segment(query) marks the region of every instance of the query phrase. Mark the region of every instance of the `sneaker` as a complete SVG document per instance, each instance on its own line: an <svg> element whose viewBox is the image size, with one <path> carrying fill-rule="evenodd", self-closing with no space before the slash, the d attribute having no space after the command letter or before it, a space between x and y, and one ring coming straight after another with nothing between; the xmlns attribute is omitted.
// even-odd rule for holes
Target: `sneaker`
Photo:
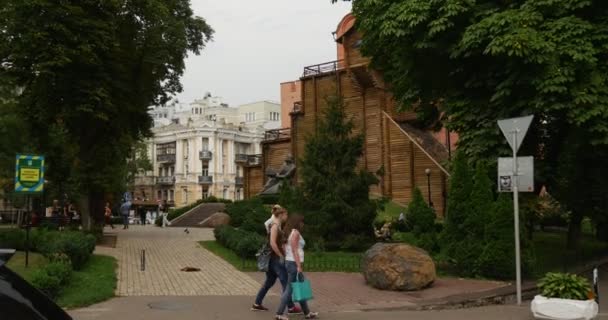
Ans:
<svg viewBox="0 0 608 320"><path fill-rule="evenodd" d="M293 308L288 309L288 314L300 314L302 313L302 309L298 306L294 306Z"/></svg>
<svg viewBox="0 0 608 320"><path fill-rule="evenodd" d="M275 320L289 320L289 318L287 316L283 315L275 315Z"/></svg>
<svg viewBox="0 0 608 320"><path fill-rule="evenodd" d="M262 305L258 305L254 304L253 306L252 304L251 311L267 311L270 310Z"/></svg>
<svg viewBox="0 0 608 320"><path fill-rule="evenodd" d="M316 312L310 312L309 314L305 316L305 319L317 319L318 317L318 313Z"/></svg>

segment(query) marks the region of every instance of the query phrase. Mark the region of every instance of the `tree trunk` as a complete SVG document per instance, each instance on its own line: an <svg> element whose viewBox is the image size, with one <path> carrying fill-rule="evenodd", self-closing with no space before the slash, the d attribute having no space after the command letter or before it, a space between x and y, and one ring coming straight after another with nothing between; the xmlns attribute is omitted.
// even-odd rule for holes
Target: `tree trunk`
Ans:
<svg viewBox="0 0 608 320"><path fill-rule="evenodd" d="M571 215L571 219L569 225L568 231L567 248L572 250L578 249L581 232L581 224L583 217L580 213L572 212Z"/></svg>
<svg viewBox="0 0 608 320"><path fill-rule="evenodd" d="M81 196L78 201L78 208L80 209L81 215L81 221L83 230L87 231L92 229L91 228L92 224L91 221L91 217L89 203L90 203L89 198L88 196Z"/></svg>

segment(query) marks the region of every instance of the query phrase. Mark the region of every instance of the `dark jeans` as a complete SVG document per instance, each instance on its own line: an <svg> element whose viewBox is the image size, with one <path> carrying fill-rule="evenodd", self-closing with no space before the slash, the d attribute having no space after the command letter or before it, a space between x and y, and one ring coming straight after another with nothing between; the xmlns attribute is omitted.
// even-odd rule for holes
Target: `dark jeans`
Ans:
<svg viewBox="0 0 608 320"><path fill-rule="evenodd" d="M295 262L291 261L287 261L286 264L287 276L287 280L288 284L286 288L283 292L281 298L281 302L277 311L277 315L281 315L285 313L285 309L290 301L293 305L292 298L292 288L291 283L298 281L302 281L305 279L302 273L298 276L297 266ZM307 301L299 301L299 303L305 316L311 312L310 311Z"/></svg>
<svg viewBox="0 0 608 320"><path fill-rule="evenodd" d="M281 284L283 292L288 287L287 276L287 272L284 265L281 262L279 258L271 258L268 270L266 273L266 279L262 287L259 291L256 297L255 304L260 306L269 290L273 287L276 282L277 278L278 278ZM293 308L294 304L290 297L286 304L289 308Z"/></svg>
<svg viewBox="0 0 608 320"><path fill-rule="evenodd" d="M123 226L126 228L128 228L129 224L129 216L127 215L122 215L123 221Z"/></svg>

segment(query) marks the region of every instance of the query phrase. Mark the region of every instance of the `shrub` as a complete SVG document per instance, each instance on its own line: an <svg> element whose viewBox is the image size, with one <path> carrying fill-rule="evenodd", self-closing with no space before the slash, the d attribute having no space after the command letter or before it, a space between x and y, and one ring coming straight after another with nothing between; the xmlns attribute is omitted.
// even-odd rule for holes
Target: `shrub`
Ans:
<svg viewBox="0 0 608 320"><path fill-rule="evenodd" d="M407 222L410 229L414 231L414 234L419 235L424 233L435 232L435 220L436 216L434 211L425 201L419 188L415 188L413 194L412 200L407 209Z"/></svg>
<svg viewBox="0 0 608 320"><path fill-rule="evenodd" d="M271 213L269 207L265 206L260 198L253 198L247 200L239 201L226 205L226 212L231 218L230 223L232 226L237 227L243 230L257 233L266 236L266 230L263 223L270 217Z"/></svg>
<svg viewBox="0 0 608 320"><path fill-rule="evenodd" d="M89 234L85 234L81 232L63 231L65 232L50 232L46 235L40 237L47 243L38 243L37 246L41 253L42 253L50 259L52 259L58 254L63 254L69 257L72 266L75 270L79 270L87 263L95 248L96 240L95 236Z"/></svg>
<svg viewBox="0 0 608 320"><path fill-rule="evenodd" d="M354 252L360 252L365 250L371 247L372 243L369 237L365 235L350 234L346 235L340 245L340 250Z"/></svg>
<svg viewBox="0 0 608 320"><path fill-rule="evenodd" d="M25 246L25 237L26 239L25 231L21 229L8 229L0 231L0 248L5 248L19 250L24 250Z"/></svg>
<svg viewBox="0 0 608 320"><path fill-rule="evenodd" d="M548 273L539 281L538 285L541 295L550 298L556 298L580 300L587 300L590 292L591 292L591 287L587 279L574 274L562 273Z"/></svg>
<svg viewBox="0 0 608 320"><path fill-rule="evenodd" d="M49 263L43 268L49 276L58 278L60 281L60 285L66 285L70 281L72 274L72 268L69 261L61 260L57 260Z"/></svg>
<svg viewBox="0 0 608 320"><path fill-rule="evenodd" d="M450 256L452 251L458 245L458 241L462 240L467 233L464 229L464 222L470 210L470 199L472 188L472 177L464 152L458 151L453 160L450 181L448 202L447 203L447 215L444 228L442 235L442 243L447 244L447 252Z"/></svg>
<svg viewBox="0 0 608 320"><path fill-rule="evenodd" d="M266 238L255 233L237 229L231 226L220 226L213 231L218 242L227 248L234 251L242 258L253 258L261 246L266 242Z"/></svg>
<svg viewBox="0 0 608 320"><path fill-rule="evenodd" d="M36 270L33 274L31 282L34 287L46 294L49 298L54 299L58 296L61 286L61 280L56 276L49 275L45 269Z"/></svg>

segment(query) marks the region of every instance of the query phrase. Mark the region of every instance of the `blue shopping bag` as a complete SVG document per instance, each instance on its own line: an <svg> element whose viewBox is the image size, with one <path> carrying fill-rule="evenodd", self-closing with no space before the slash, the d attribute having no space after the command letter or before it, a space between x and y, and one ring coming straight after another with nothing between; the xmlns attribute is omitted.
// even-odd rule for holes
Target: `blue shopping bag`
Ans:
<svg viewBox="0 0 608 320"><path fill-rule="evenodd" d="M301 281L301 273L298 273L297 278L296 276L296 281L291 283L292 289L292 298L294 302L299 302L311 300L313 299L313 295L310 281L305 279L306 280Z"/></svg>

